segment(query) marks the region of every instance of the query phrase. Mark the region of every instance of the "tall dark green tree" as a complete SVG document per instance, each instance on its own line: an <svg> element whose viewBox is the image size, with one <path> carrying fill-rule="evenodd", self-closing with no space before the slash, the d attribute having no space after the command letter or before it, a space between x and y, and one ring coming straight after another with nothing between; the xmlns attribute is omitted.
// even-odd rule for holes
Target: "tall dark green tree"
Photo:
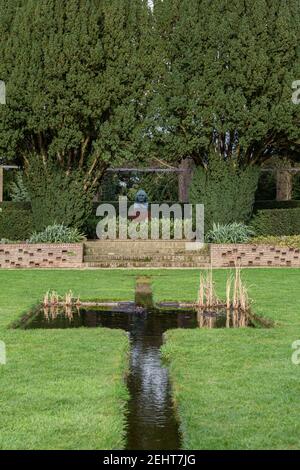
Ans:
<svg viewBox="0 0 300 470"><path fill-rule="evenodd" d="M84 188L96 188L106 168L111 165L138 158L141 151L141 133L145 101L152 68L148 60L150 47L147 34L151 21L147 0L21 0L0 0L0 77L7 84L7 105L0 108L0 152L8 158L17 158L21 162L26 161L27 155L35 154L47 167L47 162L55 163L57 170L67 175L74 170L82 172Z"/></svg>
<svg viewBox="0 0 300 470"><path fill-rule="evenodd" d="M235 159L239 166L259 164L274 154L288 154L298 159L300 154L299 130L300 120L300 107L292 103L292 82L300 78L300 4L297 0L209 0L155 0L154 14L157 30L157 46L161 51L162 60L159 65L157 89L150 113L152 140L169 161L177 161L189 156L198 164L205 164L212 148L225 158Z"/></svg>

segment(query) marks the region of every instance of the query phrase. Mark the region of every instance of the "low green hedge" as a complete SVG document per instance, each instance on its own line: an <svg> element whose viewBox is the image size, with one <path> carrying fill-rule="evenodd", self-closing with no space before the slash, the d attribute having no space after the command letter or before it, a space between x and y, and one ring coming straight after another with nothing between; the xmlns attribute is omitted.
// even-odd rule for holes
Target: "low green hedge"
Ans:
<svg viewBox="0 0 300 470"><path fill-rule="evenodd" d="M295 208L293 209L284 209L262 210L258 211L252 220L251 225L256 235L269 236L267 235L284 236L296 235L300 234L300 208Z"/></svg>
<svg viewBox="0 0 300 470"><path fill-rule="evenodd" d="M285 209L300 208L300 200L277 201L275 201L277 200L263 200L259 201L256 201L254 205L254 212L256 212L260 210L271 209Z"/></svg>
<svg viewBox="0 0 300 470"><path fill-rule="evenodd" d="M260 236L252 238L250 241L251 244L263 245L267 245L285 247L291 248L298 249L300 248L300 235L288 236L274 236L268 235L270 236Z"/></svg>
<svg viewBox="0 0 300 470"><path fill-rule="evenodd" d="M18 202L2 202L0 205L0 239L8 239L14 241L24 241L29 238L33 231L33 222L30 204L26 203Z"/></svg>

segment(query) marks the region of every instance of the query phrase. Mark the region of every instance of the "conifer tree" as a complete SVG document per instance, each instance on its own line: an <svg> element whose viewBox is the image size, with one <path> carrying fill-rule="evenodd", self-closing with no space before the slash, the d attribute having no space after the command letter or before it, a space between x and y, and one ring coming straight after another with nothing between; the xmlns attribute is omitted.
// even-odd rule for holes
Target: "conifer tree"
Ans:
<svg viewBox="0 0 300 470"><path fill-rule="evenodd" d="M41 0L0 0L0 42L1 46L0 77L7 84L7 105L0 108L0 152L7 157L18 158L21 162L33 154L47 165L47 161L55 162L61 171L67 174L74 170L82 171L85 186L96 188L106 167L139 157L145 93L152 69L144 54L147 50L147 31L149 20L149 11L146 0Z"/></svg>
<svg viewBox="0 0 300 470"><path fill-rule="evenodd" d="M299 127L300 123L300 107L292 103L292 82L300 78L300 5L298 0L181 0L155 0L154 15L157 28L157 46L161 51L162 60L156 97L152 102L150 115L152 140L164 154L164 158L174 162L190 156L197 164L207 164L208 156L212 150L225 158L234 158L238 166L259 164L274 154L288 154L298 159L300 155Z"/></svg>

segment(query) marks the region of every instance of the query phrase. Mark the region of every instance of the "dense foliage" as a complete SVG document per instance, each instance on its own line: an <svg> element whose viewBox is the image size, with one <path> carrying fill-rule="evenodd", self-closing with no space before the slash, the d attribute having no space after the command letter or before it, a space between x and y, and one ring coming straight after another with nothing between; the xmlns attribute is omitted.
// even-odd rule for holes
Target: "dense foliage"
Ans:
<svg viewBox="0 0 300 470"><path fill-rule="evenodd" d="M35 230L40 231L53 224L63 224L66 226L81 228L89 216L92 210L92 199L93 193L90 186L85 186L84 182L85 176L83 172L78 169L66 174L55 162L48 161L47 167L36 155L31 155L27 161L25 183L27 189L30 197Z"/></svg>
<svg viewBox="0 0 300 470"><path fill-rule="evenodd" d="M251 223L251 225L256 234L265 236L272 235L278 236L299 235L300 233L300 208L295 208L293 209L284 209L262 210L258 211Z"/></svg>
<svg viewBox="0 0 300 470"><path fill-rule="evenodd" d="M15 177L15 179L11 182L10 187L10 197L12 201L17 202L30 202L30 196L28 190L25 185L24 182L24 175L20 172L18 172Z"/></svg>
<svg viewBox="0 0 300 470"><path fill-rule="evenodd" d="M98 191L106 169L111 166L177 166L184 159L189 158L198 166L191 191L193 202L204 202L207 210L207 228L211 228L213 222L225 224L235 221L247 221L251 212L257 170L248 170L277 157L295 161L300 159L300 107L292 103L292 83L300 77L300 4L298 0L235 0L228 2L217 0L155 0L152 13L146 0L87 0L83 2L54 0L0 0L0 41L1 49L0 78L6 82L7 104L0 107L0 153L26 167L30 195L35 225L38 230L54 222L81 227L90 213L84 201L84 209L78 206L80 197L92 197ZM168 177L156 178L149 175L133 183L131 193L143 185L153 199L173 199L177 194L177 184ZM232 179L231 188L217 180L212 154L223 160L224 180ZM39 169L42 165L39 182L29 161L34 154ZM258 192L264 198L271 197L262 180ZM24 191L19 191L15 200L26 198ZM204 194L201 188L203 182L208 192ZM120 189L117 182L111 190ZM55 195L54 184L60 185ZM44 186L40 182L47 175ZM72 188L68 197L67 188Z"/></svg>
<svg viewBox="0 0 300 470"><path fill-rule="evenodd" d="M195 171L190 190L190 201L195 204L204 204L205 227L206 231L212 229L213 223L228 224L234 222L247 222L251 215L253 207L255 192L259 175L259 171L256 167L250 166L243 169L238 168L231 159L227 161L215 154L211 154L209 162L206 168L200 167Z"/></svg>
<svg viewBox="0 0 300 470"><path fill-rule="evenodd" d="M48 0L40 2L33 0L0 0L0 31L1 51L0 78L6 82L7 104L0 107L0 152L10 158L17 158L22 164L29 154L36 153L47 168L49 160L57 162L66 176L72 171L81 171L84 177L81 181L85 187L97 188L104 171L111 164L138 158L141 139L140 127L143 115L149 78L152 68L150 63L151 51L146 30L151 26L147 2L139 0L89 0L82 2L75 0Z"/></svg>
<svg viewBox="0 0 300 470"><path fill-rule="evenodd" d="M276 153L299 159L300 145L299 136L300 108L292 103L292 83L300 77L299 45L300 41L300 4L298 0L235 0L228 2L217 0L156 0L154 10L157 39L157 48L161 49L162 60L155 67L160 78L152 104L152 136L165 158L171 161L177 161L184 157L192 157L197 164L203 164L212 146L221 156L233 158L239 165L260 163Z"/></svg>
<svg viewBox="0 0 300 470"><path fill-rule="evenodd" d="M30 209L30 205L22 203L4 202L0 204L0 239L8 239L14 241L24 241L30 236L34 229L33 226L33 221L32 214Z"/></svg>
<svg viewBox="0 0 300 470"><path fill-rule="evenodd" d="M263 236L255 237L251 239L251 243L258 244L277 246L287 247L291 248L300 249L300 235L288 236L275 236L269 235L271 236Z"/></svg>
<svg viewBox="0 0 300 470"><path fill-rule="evenodd" d="M255 202L254 209L256 213L257 210L268 209L285 209L300 208L300 201L298 200L281 201L271 200L267 200L265 201L259 201Z"/></svg>

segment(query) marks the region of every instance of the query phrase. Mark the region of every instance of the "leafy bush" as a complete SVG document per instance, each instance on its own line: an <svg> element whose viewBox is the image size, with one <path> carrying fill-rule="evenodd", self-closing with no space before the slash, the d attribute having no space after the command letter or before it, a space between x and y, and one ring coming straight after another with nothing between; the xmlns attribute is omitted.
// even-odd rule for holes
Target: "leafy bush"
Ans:
<svg viewBox="0 0 300 470"><path fill-rule="evenodd" d="M300 234L300 208L293 209L284 209L262 210L257 212L251 223L251 226L257 235L272 235L281 236L296 235Z"/></svg>
<svg viewBox="0 0 300 470"><path fill-rule="evenodd" d="M76 227L80 230L90 215L92 208L93 195L91 191L85 188L84 179L85 175L78 170L68 173L49 160L45 166L41 157L32 155L29 159L24 182L29 192L31 203L35 230L41 231L50 225L59 224L70 227Z"/></svg>
<svg viewBox="0 0 300 470"><path fill-rule="evenodd" d="M259 174L259 168L250 166L244 169L238 168L233 160L225 160L216 155L211 155L207 168L198 167L194 174L190 189L190 202L196 204L204 204L205 218L205 231L212 229L213 223L218 223L223 225L235 222L247 222L251 217L253 208L254 200Z"/></svg>
<svg viewBox="0 0 300 470"><path fill-rule="evenodd" d="M234 222L234 223L223 225L214 223L212 230L209 231L206 236L206 242L219 244L224 243L247 243L254 234L253 230L249 228L249 227L242 223L238 223Z"/></svg>
<svg viewBox="0 0 300 470"><path fill-rule="evenodd" d="M95 214L91 214L84 224L83 230L86 235L87 239L91 240L97 238L96 232L96 228L99 221L99 216L98 218Z"/></svg>
<svg viewBox="0 0 300 470"><path fill-rule="evenodd" d="M296 249L300 248L300 235L296 235L292 236L263 236L255 237L251 239L251 243L256 244L279 246L291 248L296 248Z"/></svg>
<svg viewBox="0 0 300 470"><path fill-rule="evenodd" d="M33 230L33 219L32 214L30 208L30 204L10 202L4 202L0 204L0 239L8 239L14 241L24 241L32 234Z"/></svg>
<svg viewBox="0 0 300 470"><path fill-rule="evenodd" d="M29 193L24 183L24 178L22 173L18 172L15 177L15 181L12 182L10 186L10 196L13 202L30 202L30 198Z"/></svg>
<svg viewBox="0 0 300 470"><path fill-rule="evenodd" d="M0 244L6 244L13 243L11 241L5 238L1 238L3 239L0 239Z"/></svg>
<svg viewBox="0 0 300 470"><path fill-rule="evenodd" d="M293 199L297 199L300 204L299 198L300 200L300 173L297 173L293 178L293 190L292 195Z"/></svg>
<svg viewBox="0 0 300 470"><path fill-rule="evenodd" d="M28 242L32 244L39 243L75 243L83 241L85 237L77 228L73 228L67 227L63 225L59 225L55 224L56 225L48 226L44 231L37 233L33 233Z"/></svg>

